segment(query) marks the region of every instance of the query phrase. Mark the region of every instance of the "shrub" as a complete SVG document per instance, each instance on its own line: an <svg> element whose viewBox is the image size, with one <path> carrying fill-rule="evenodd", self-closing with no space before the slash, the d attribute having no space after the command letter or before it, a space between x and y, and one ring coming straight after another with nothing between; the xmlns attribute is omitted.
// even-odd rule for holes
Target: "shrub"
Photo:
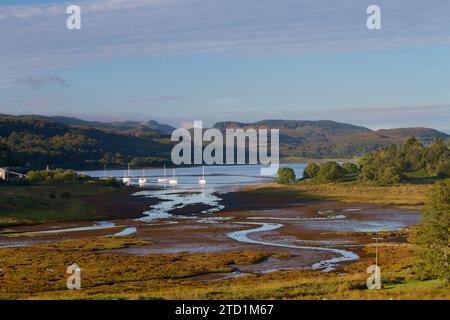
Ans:
<svg viewBox="0 0 450 320"><path fill-rule="evenodd" d="M29 182L36 183L62 182L67 183L76 182L78 179L77 173L72 170L66 170L59 169L55 170L51 170L31 171L27 173L26 178Z"/></svg>
<svg viewBox="0 0 450 320"><path fill-rule="evenodd" d="M309 179L315 178L317 175L319 171L319 167L318 165L314 163L309 163L304 170L304 178Z"/></svg>
<svg viewBox="0 0 450 320"><path fill-rule="evenodd" d="M342 167L346 172L348 174L357 174L359 170L358 166L356 164L352 163L345 163L341 165L343 166Z"/></svg>
<svg viewBox="0 0 450 320"><path fill-rule="evenodd" d="M42 182L44 179L44 178L40 171L29 171L26 176L26 179L31 182L36 183Z"/></svg>
<svg viewBox="0 0 450 320"><path fill-rule="evenodd" d="M320 165L319 170L317 177L317 181L318 180L322 182L330 182L339 181L343 180L344 177L346 172L345 171L338 163L334 162L327 162Z"/></svg>
<svg viewBox="0 0 450 320"><path fill-rule="evenodd" d="M75 182L77 179L77 175L75 171L71 170L61 171L63 170L57 170L52 177L51 181L68 183L73 182Z"/></svg>
<svg viewBox="0 0 450 320"><path fill-rule="evenodd" d="M112 187L116 188L121 186L122 184L116 178L112 177L113 178L109 178L101 180L101 184L105 186Z"/></svg>
<svg viewBox="0 0 450 320"><path fill-rule="evenodd" d="M445 178L450 178L450 161L446 161L448 162L442 162L438 165L437 170L437 177L442 179Z"/></svg>
<svg viewBox="0 0 450 320"><path fill-rule="evenodd" d="M71 198L72 196L72 194L68 192L64 192L61 194L61 198Z"/></svg>
<svg viewBox="0 0 450 320"><path fill-rule="evenodd" d="M286 183L290 183L296 180L296 176L294 170L290 168L285 168L279 168L278 171L278 175L277 182L280 183L284 184Z"/></svg>
<svg viewBox="0 0 450 320"><path fill-rule="evenodd" d="M400 182L401 178L400 177L400 170L399 168L394 166L390 166L390 167L385 168L380 175L380 176L377 182L381 185L389 185L394 184Z"/></svg>

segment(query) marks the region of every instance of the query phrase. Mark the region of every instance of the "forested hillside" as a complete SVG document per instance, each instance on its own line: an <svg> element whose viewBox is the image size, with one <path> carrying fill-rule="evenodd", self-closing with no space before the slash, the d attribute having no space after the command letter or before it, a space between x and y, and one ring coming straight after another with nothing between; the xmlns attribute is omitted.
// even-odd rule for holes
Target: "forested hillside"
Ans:
<svg viewBox="0 0 450 320"><path fill-rule="evenodd" d="M7 116L0 116L0 159L1 165L18 165L33 168L43 168L47 166L66 168L92 168L101 167L105 164L109 166L124 166L130 163L137 166L161 165L169 160L171 147L170 142L170 136L167 132L155 130L143 125L133 127L130 123L128 127L123 126L115 130L112 125L104 125L104 128L89 126L89 122L81 123L77 125L69 125L51 121L42 117L27 116L23 117Z"/></svg>
<svg viewBox="0 0 450 320"><path fill-rule="evenodd" d="M112 167L122 167L128 164L135 166L154 166L170 162L170 154L173 144L170 140L170 134L174 128L154 121L136 122L137 121L109 122L88 121L74 118L56 116L52 117L35 115L29 116L20 116L0 115L0 166L24 166L35 169L42 169L48 165L52 167L81 169L88 168L101 168L105 165ZM249 124L234 122L218 122L214 127L223 131L228 128L256 128L280 128L280 148L282 161L303 158L353 158L365 155L371 151L394 144L399 145L405 143L409 137L414 136L426 146L437 138L443 139L444 143L448 143L449 135L432 129L420 128L390 129L374 131L364 127L331 121L267 120Z"/></svg>
<svg viewBox="0 0 450 320"><path fill-rule="evenodd" d="M280 129L280 151L282 158L286 159L293 158L353 158L362 156L381 147L386 147L392 144L399 145L405 143L408 138L414 136L422 143L428 144L439 138L449 141L450 136L444 133L433 129L425 128L410 128L386 129L375 131L359 126L331 121L306 121L284 120L266 120L253 123L225 122L216 123L215 127L223 131L228 128L240 128L244 129L251 128L276 128Z"/></svg>

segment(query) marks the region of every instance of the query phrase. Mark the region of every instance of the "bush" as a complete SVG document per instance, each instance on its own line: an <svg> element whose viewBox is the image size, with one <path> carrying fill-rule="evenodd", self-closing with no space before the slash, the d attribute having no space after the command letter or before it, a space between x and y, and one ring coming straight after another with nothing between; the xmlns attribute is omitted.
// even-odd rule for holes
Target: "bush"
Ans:
<svg viewBox="0 0 450 320"><path fill-rule="evenodd" d="M442 162L438 165L437 170L437 177L442 179L445 178L450 178L450 161L448 162Z"/></svg>
<svg viewBox="0 0 450 320"><path fill-rule="evenodd" d="M343 166L342 167L346 172L348 174L357 174L359 171L359 169L357 165L353 163L345 163L341 165Z"/></svg>
<svg viewBox="0 0 450 320"><path fill-rule="evenodd" d="M277 182L282 184L294 182L296 180L296 176L294 170L290 168L285 168L279 168L278 171L278 175Z"/></svg>
<svg viewBox="0 0 450 320"><path fill-rule="evenodd" d="M30 171L27 173L26 178L29 182L36 183L46 183L55 182L72 183L78 181L78 176L76 172L72 170L66 170L58 169L56 170L52 170Z"/></svg>
<svg viewBox="0 0 450 320"><path fill-rule="evenodd" d="M102 185L109 187L113 187L116 188L121 186L123 184L117 180L118 179L111 177L113 178L109 178L101 180L100 180Z"/></svg>
<svg viewBox="0 0 450 320"><path fill-rule="evenodd" d="M323 182L330 182L339 181L343 180L344 177L346 172L345 171L338 163L334 162L327 162L320 165L318 174L317 175L317 180Z"/></svg>
<svg viewBox="0 0 450 320"><path fill-rule="evenodd" d="M318 165L314 163L309 163L304 170L304 175L303 173L304 178L309 179L315 178L317 175L319 171L319 167Z"/></svg>
<svg viewBox="0 0 450 320"><path fill-rule="evenodd" d="M70 198L72 197L72 194L68 192L64 192L61 194L61 198L67 198L65 199Z"/></svg>
<svg viewBox="0 0 450 320"><path fill-rule="evenodd" d="M66 170L68 171L57 171L52 177L51 181L60 182L69 183L77 181L77 175L75 171L71 170Z"/></svg>
<svg viewBox="0 0 450 320"><path fill-rule="evenodd" d="M381 185L389 185L394 184L400 182L401 178L400 177L400 170L398 167L392 166L384 169L380 175L379 179L378 179L377 183Z"/></svg>
<svg viewBox="0 0 450 320"><path fill-rule="evenodd" d="M11 150L5 145L1 143L0 144L0 167L4 167L7 166L11 164Z"/></svg>
<svg viewBox="0 0 450 320"><path fill-rule="evenodd" d="M39 171L31 171L27 173L26 178L27 180L31 182L36 183L43 181L43 177L40 173Z"/></svg>

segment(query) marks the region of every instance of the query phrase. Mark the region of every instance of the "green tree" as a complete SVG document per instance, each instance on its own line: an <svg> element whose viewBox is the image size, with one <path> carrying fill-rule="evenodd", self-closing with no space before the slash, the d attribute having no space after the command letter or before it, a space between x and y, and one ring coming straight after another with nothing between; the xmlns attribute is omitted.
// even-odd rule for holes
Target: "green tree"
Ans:
<svg viewBox="0 0 450 320"><path fill-rule="evenodd" d="M422 213L421 220L418 227L418 243L420 247L419 253L421 258L420 266L421 274L427 277L450 280L450 179L436 182L430 194L426 205Z"/></svg>
<svg viewBox="0 0 450 320"><path fill-rule="evenodd" d="M344 163L343 162L342 167L346 172L348 174L357 174L359 170L358 166L356 164L352 163Z"/></svg>
<svg viewBox="0 0 450 320"><path fill-rule="evenodd" d="M57 170L53 175L51 180L53 181L60 182L68 183L75 182L77 179L77 175L75 171L71 170L65 170L67 171L61 170Z"/></svg>
<svg viewBox="0 0 450 320"><path fill-rule="evenodd" d="M11 150L5 145L0 143L0 167L9 165L11 161Z"/></svg>
<svg viewBox="0 0 450 320"><path fill-rule="evenodd" d="M438 138L431 144L427 147L424 153L424 158L426 162L426 170L428 174L433 175L439 176L439 172L443 177L446 177L445 172L446 164L450 164L450 150L444 140Z"/></svg>
<svg viewBox="0 0 450 320"><path fill-rule="evenodd" d="M44 181L45 179L41 171L29 171L26 176L26 179L31 182L34 183L39 183Z"/></svg>
<svg viewBox="0 0 450 320"><path fill-rule="evenodd" d="M283 168L279 168L278 171L277 176L278 174L277 182L282 184L294 182L296 180L296 176L294 170L290 168L285 167Z"/></svg>
<svg viewBox="0 0 450 320"><path fill-rule="evenodd" d="M378 181L379 184L384 185L389 185L394 184L400 182L401 178L400 173L400 169L397 167L392 165L385 168L381 172Z"/></svg>
<svg viewBox="0 0 450 320"><path fill-rule="evenodd" d="M437 177L442 179L443 178L450 178L450 160L444 160L437 165L436 174Z"/></svg>
<svg viewBox="0 0 450 320"><path fill-rule="evenodd" d="M376 151L368 153L366 156L359 161L360 168L360 177L364 180L370 180L382 185L386 185L396 183L400 181L402 172L400 162L401 164L401 158L399 150L394 144L387 148L382 148Z"/></svg>
<svg viewBox="0 0 450 320"><path fill-rule="evenodd" d="M305 167L304 172L304 178L309 179L315 178L317 175L319 171L319 166L315 163L310 163Z"/></svg>
<svg viewBox="0 0 450 320"><path fill-rule="evenodd" d="M338 163L334 162L327 162L320 165L319 170L317 177L317 180L323 182L330 182L339 181L343 180L344 177L346 172L345 171Z"/></svg>
<svg viewBox="0 0 450 320"><path fill-rule="evenodd" d="M69 183L78 181L78 176L76 172L72 170L55 169L57 170L54 170L29 171L26 176L27 180L34 183L41 183L60 182Z"/></svg>
<svg viewBox="0 0 450 320"><path fill-rule="evenodd" d="M407 141L400 149L401 157L401 165L403 170L413 172L422 170L426 168L426 163L424 155L425 153L425 149L422 143L414 137L410 137Z"/></svg>

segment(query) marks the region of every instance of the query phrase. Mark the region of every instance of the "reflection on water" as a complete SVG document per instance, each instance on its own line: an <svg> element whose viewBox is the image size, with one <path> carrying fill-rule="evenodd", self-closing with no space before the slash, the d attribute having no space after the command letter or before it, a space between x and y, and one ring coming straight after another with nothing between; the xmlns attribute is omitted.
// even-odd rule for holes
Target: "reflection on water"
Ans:
<svg viewBox="0 0 450 320"><path fill-rule="evenodd" d="M112 234L112 236L127 236L137 232L137 231L136 227L128 227L119 232Z"/></svg>
<svg viewBox="0 0 450 320"><path fill-rule="evenodd" d="M270 181L273 177L267 177L260 176L260 169L266 166L258 165L221 165L217 166L205 166L205 177L207 181L205 188L209 188L213 187L217 189L221 189L221 187L240 186L247 184L252 184ZM176 173L178 184L177 188L199 188L198 180L202 174L202 166L196 167L184 167L176 168ZM145 176L149 178L147 186L158 186L157 177L163 177L164 173L164 169L160 168L152 168L150 169L145 169ZM93 177L124 177L124 170L109 170L105 171L88 171L83 173ZM281 164L280 166L284 166L292 168L295 172L298 178L302 177L306 164L302 163L294 163L290 164ZM132 183L138 186L138 180L142 175L142 169L131 170ZM172 175L171 170L167 170L169 179Z"/></svg>
<svg viewBox="0 0 450 320"><path fill-rule="evenodd" d="M249 237L249 234L259 233L276 230L281 228L285 225L274 223L252 222L241 222L241 224L258 225L260 227L249 229L236 231L226 234L231 238L241 242L270 246L281 247L295 249L322 251L338 254L335 258L323 260L312 265L311 268L315 270L322 270L326 272L333 270L336 266L336 264L346 261L350 261L359 259L359 256L352 252L347 250L315 246L306 246L270 241L253 239Z"/></svg>
<svg viewBox="0 0 450 320"><path fill-rule="evenodd" d="M114 228L116 226L114 223L106 221L102 221L104 222L98 222L91 226L81 227L70 228L60 229L56 229L37 231L24 233L23 235L45 234L67 233L76 232L87 231L98 230Z"/></svg>
<svg viewBox="0 0 450 320"><path fill-rule="evenodd" d="M271 181L274 177L266 177L260 176L260 169L265 166L259 165L236 165L224 166L205 166L205 178L208 184L200 186L198 182L199 178L202 174L202 167L184 167L176 169L176 173L178 185L174 186L158 183L156 180L164 175L164 169L148 169L144 171L147 178L146 190L135 194L160 199L159 203L155 205L143 214L147 216L138 220L143 221L149 221L173 217L171 211L182 209L188 206L201 205L200 209L193 213L202 214L214 213L221 210L225 207L220 203L221 199L217 194L234 191L246 185L253 185ZM124 177L124 170L110 170L108 171L93 171L84 173L94 177ZM136 185L140 184L138 180L143 174L142 169L131 170L132 184ZM288 164L296 173L297 177L301 177L306 164Z"/></svg>
<svg viewBox="0 0 450 320"><path fill-rule="evenodd" d="M220 204L221 199L213 194L213 189L196 190L188 189L166 189L162 190L152 190L139 192L135 194L158 198L161 201L155 205L149 210L143 213L147 216L139 219L141 221L148 221L172 217L172 215L168 213L174 210L183 208L190 205L196 205L200 204L208 206L208 209L198 212L204 214L216 212L223 210L224 206Z"/></svg>
<svg viewBox="0 0 450 320"><path fill-rule="evenodd" d="M106 236L127 236L138 232L137 236L155 236L162 244L134 250L150 250L155 253L194 252L211 252L246 248L250 245L269 247L274 250L287 250L294 249L307 250L312 257L306 258L304 252L299 255L301 262L294 259L277 261L269 260L262 269L275 270L286 268L296 268L293 261L297 261L301 267L330 271L342 262L359 259L355 253L340 248L351 249L352 243L337 239L331 235L317 236L316 240L283 234L283 226L297 230L318 231L313 234L320 234L324 231L377 232L375 231L401 229L417 222L419 214L385 207L353 205L347 208L330 203L324 203L322 208L313 207L314 211L302 206L272 210L255 210L247 211L240 216L224 216L206 215L224 210L220 199L223 193L237 190L247 185L258 184L269 181L273 178L259 176L261 166L213 166L205 168L206 186L200 186L197 181L202 172L201 167L181 168L177 169L178 185L174 187L157 183L157 177L162 176L163 169L146 169L147 185L135 194L160 200L145 212L145 217L132 221L123 226L118 226L111 222L100 222L90 226L82 223L76 227L68 225L63 228L60 224L55 228L49 225L47 229L27 233L30 234L63 234L59 237L69 237L65 233L114 228L119 228L113 231L105 230ZM25 237L21 241L9 239L4 244L0 242L0 246L11 246L28 245L45 241L40 239L31 241ZM301 176L306 164L289 164L296 172L297 176ZM142 169L131 171L134 178L133 184L138 185L138 180L142 175ZM122 170L106 171L107 176L123 177ZM104 171L85 172L93 177L103 177ZM195 230L191 232L184 232L185 237L176 238L180 230ZM204 242L202 237L214 239L214 243ZM234 231L244 225L251 226L247 229ZM157 236L153 230L162 230ZM203 229L208 230L209 234L205 236ZM233 232L223 231L227 228L231 228ZM195 229L202 229L197 235ZM202 216L189 214L206 214ZM242 208L245 212L245 202ZM192 240L186 237L192 235Z"/></svg>

